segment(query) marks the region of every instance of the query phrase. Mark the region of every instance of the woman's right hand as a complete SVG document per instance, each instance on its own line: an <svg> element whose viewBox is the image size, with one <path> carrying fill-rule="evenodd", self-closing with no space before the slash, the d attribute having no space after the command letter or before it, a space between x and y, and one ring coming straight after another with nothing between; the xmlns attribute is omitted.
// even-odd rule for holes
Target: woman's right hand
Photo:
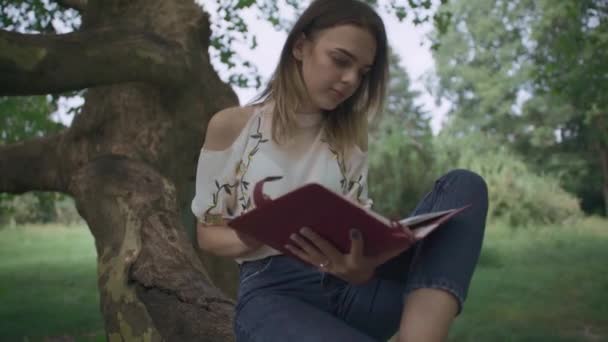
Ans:
<svg viewBox="0 0 608 342"><path fill-rule="evenodd" d="M343 253L329 241L325 239L309 228L302 228L299 233L291 235L291 242L285 246L289 251L314 266L319 267L321 271L332 274L352 284L362 284L368 281L373 277L375 270L378 266L395 257L411 247L416 241L411 231L406 227L401 226L406 233L407 237L400 246L384 251L377 255L372 257L364 255L364 247L363 238L359 230L351 230L351 247L349 253Z"/></svg>

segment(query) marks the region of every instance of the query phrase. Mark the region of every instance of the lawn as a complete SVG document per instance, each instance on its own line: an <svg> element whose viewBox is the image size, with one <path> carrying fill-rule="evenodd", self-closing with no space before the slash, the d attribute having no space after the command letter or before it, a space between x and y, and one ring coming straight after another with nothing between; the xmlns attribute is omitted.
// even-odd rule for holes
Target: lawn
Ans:
<svg viewBox="0 0 608 342"><path fill-rule="evenodd" d="M534 229L508 229L502 226L493 226L488 230L478 268L472 282L464 313L456 322L451 332L451 341L608 341L608 221L590 218L573 225L561 227L546 227Z"/></svg>
<svg viewBox="0 0 608 342"><path fill-rule="evenodd" d="M510 229L497 223L488 228L480 263L473 280L465 310L455 323L449 341L608 341L608 221L590 218L567 227L546 227L531 229ZM78 341L104 341L102 318L99 312L96 284L95 253L93 238L85 227L26 226L0 230L0 341L41 341L49 337L71 337Z"/></svg>
<svg viewBox="0 0 608 342"><path fill-rule="evenodd" d="M0 230L0 341L41 341L49 337L56 338L69 336L78 341L105 341L101 314L99 310L96 277L96 256L93 238L86 227L27 226Z"/></svg>

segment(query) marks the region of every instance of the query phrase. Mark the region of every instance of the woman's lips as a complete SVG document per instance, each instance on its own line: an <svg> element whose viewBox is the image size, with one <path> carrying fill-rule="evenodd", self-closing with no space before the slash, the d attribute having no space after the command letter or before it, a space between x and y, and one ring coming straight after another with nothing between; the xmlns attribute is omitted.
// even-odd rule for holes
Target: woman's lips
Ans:
<svg viewBox="0 0 608 342"><path fill-rule="evenodd" d="M344 98L344 93L341 92L337 90L332 88L331 91L334 95L340 99Z"/></svg>

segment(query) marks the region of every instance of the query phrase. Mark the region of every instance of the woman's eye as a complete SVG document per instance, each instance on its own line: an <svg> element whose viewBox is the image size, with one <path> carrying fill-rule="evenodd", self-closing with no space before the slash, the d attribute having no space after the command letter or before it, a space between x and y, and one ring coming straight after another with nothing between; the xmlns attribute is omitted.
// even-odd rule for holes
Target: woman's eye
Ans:
<svg viewBox="0 0 608 342"><path fill-rule="evenodd" d="M341 67L345 67L349 65L349 61L345 59L336 57L333 58L333 59L336 65L340 66Z"/></svg>

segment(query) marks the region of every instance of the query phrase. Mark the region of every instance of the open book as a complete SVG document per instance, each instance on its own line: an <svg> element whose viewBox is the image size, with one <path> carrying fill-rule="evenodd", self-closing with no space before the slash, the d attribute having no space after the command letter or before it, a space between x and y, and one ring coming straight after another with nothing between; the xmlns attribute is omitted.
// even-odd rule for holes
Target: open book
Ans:
<svg viewBox="0 0 608 342"><path fill-rule="evenodd" d="M368 210L340 195L316 183L306 184L275 199L271 199L264 195L262 191L264 182L280 179L282 177L269 177L258 182L255 186L253 195L255 208L229 221L228 226L247 234L287 255L295 256L283 246L290 242L290 235L297 232L303 227L309 227L322 237L334 244L337 249L344 253L348 253L350 249L350 230L355 228L361 231L364 245L364 254L368 256L376 255L388 249L397 247L402 245L407 236L403 229L395 227L390 220L375 212ZM398 222L412 230L416 239L423 239L443 223L469 206L409 217Z"/></svg>

